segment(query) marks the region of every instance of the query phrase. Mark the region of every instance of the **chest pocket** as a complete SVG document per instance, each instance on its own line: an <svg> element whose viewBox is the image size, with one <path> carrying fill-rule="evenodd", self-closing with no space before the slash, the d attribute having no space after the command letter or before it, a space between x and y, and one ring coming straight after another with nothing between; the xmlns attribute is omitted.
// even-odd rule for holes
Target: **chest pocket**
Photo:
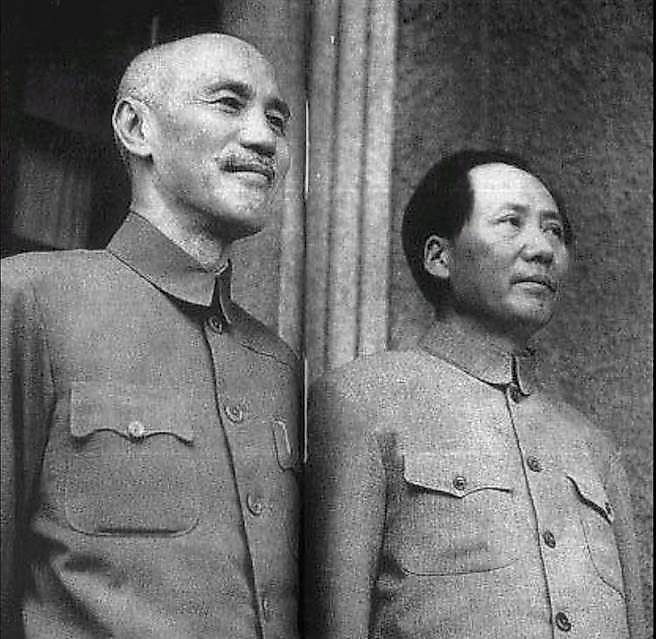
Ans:
<svg viewBox="0 0 656 639"><path fill-rule="evenodd" d="M579 512L588 551L592 562L597 573L602 580L623 595L623 583L620 563L613 529L614 511L602 483L595 474L585 469L578 469L574 472L568 472L567 476L574 486L576 495L579 502Z"/></svg>
<svg viewBox="0 0 656 639"><path fill-rule="evenodd" d="M409 454L405 457L399 516L391 536L392 552L406 572L422 575L443 575L487 571L504 567L515 561L517 554L518 521L512 484L506 474L499 469L498 461L477 452L465 450L453 450L437 452Z"/></svg>
<svg viewBox="0 0 656 639"><path fill-rule="evenodd" d="M98 385L78 384L72 388L70 411L70 440L69 462L66 480L66 518L73 528L84 533L99 535L155 534L181 534L192 529L198 520L199 500L194 453L194 435L189 422L190 408L185 399L161 391L133 386L121 388L104 388Z"/></svg>

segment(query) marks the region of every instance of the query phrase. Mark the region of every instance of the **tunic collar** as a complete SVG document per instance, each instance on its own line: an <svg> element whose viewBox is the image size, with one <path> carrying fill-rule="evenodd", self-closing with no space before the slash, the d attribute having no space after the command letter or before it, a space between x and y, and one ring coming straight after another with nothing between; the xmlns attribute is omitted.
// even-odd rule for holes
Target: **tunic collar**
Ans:
<svg viewBox="0 0 656 639"><path fill-rule="evenodd" d="M523 395L529 395L534 387L534 350L529 348L520 352L510 352L493 343L482 335L470 330L459 322L451 320L445 321L438 320L431 327L419 343L420 348L454 365L474 377L489 384L500 386L516 385Z"/></svg>
<svg viewBox="0 0 656 639"><path fill-rule="evenodd" d="M235 320L237 311L231 299L231 265L228 260L218 271L209 271L144 218L131 211L122 225L113 237L107 247L108 251L157 288L168 295L189 304L210 309L220 309L224 317L229 323Z"/></svg>

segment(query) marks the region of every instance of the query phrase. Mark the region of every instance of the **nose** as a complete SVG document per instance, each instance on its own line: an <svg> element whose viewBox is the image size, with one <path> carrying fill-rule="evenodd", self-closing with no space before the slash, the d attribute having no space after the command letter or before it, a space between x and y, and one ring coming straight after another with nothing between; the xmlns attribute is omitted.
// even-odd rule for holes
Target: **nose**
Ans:
<svg viewBox="0 0 656 639"><path fill-rule="evenodd" d="M262 156L270 158L274 156L276 151L278 139L277 135L268 122L265 114L262 110L255 108L251 108L244 116L240 133L240 141L242 146L257 153Z"/></svg>
<svg viewBox="0 0 656 639"><path fill-rule="evenodd" d="M554 259L554 247L553 242L549 235L541 228L537 226L528 226L525 231L525 239L522 251L523 257L528 261L537 261L546 264L551 264Z"/></svg>

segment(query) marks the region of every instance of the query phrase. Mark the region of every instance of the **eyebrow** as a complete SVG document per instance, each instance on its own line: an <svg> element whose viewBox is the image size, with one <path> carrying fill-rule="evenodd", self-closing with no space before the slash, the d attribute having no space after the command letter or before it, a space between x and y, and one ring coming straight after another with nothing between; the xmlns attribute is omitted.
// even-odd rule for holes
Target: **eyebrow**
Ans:
<svg viewBox="0 0 656 639"><path fill-rule="evenodd" d="M247 83L239 81L218 81L208 86L206 90L208 94L216 93L222 90L226 90L234 93L245 99L253 99L255 92L251 85ZM291 112L289 105L281 97L275 96L267 99L267 106L279 111L286 120L290 120Z"/></svg>
<svg viewBox="0 0 656 639"><path fill-rule="evenodd" d="M508 202L501 206L502 209L509 209L515 212L526 214L528 211L528 207L518 204ZM556 217L562 221L563 221L563 216L558 209L550 209L543 209L538 212L542 215L546 215Z"/></svg>

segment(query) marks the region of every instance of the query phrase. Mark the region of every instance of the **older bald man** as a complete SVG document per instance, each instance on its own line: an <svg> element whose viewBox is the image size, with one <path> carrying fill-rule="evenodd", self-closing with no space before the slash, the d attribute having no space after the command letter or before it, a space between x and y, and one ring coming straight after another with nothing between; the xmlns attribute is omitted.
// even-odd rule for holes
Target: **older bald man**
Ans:
<svg viewBox="0 0 656 639"><path fill-rule="evenodd" d="M55 637L212 638L297 637L298 396L299 382L296 357L284 343L230 299L230 242L260 231L268 220L290 160L286 133L289 110L280 94L272 68L257 50L241 40L217 34L203 34L149 49L132 62L121 81L113 116L114 133L131 178L132 198L129 215L105 250L28 254L7 259L2 265L2 636Z"/></svg>

